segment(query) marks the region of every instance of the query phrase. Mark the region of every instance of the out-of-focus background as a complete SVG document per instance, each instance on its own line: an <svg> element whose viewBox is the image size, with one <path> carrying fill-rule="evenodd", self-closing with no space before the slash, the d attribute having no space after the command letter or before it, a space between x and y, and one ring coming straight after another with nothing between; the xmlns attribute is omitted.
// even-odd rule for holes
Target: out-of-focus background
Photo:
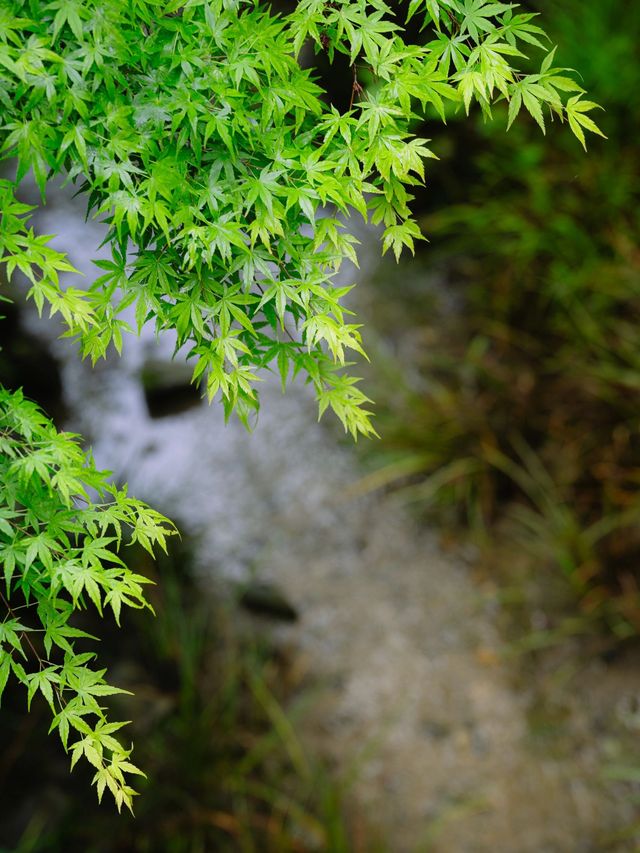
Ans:
<svg viewBox="0 0 640 853"><path fill-rule="evenodd" d="M48 727L46 706L26 714L23 694L6 695L0 715L0 849L14 853L254 851L560 853L640 849L640 344L640 7L625 0L540 0L526 5L541 10L562 66L578 68L591 95L606 108L598 120L609 140L594 139L586 156L569 132L553 123L545 139L525 116L506 134L500 109L493 124L455 117L420 128L440 157L413 206L428 240L416 258L381 262L376 233L358 225L362 260L356 299L372 361L366 381L377 405L380 440L354 448L331 423L316 423L315 405L303 386L282 398L276 383L265 383L261 420L253 436L200 401L180 360L172 361L172 341L147 335L127 341L123 356L90 370L47 324L24 309L3 319L0 383L23 388L65 427L86 435L98 463L178 523L184 535L165 560L132 553L131 564L158 582L152 594L157 616L129 614L121 629L109 628L100 650L113 682L134 692L115 701L120 718L131 719L137 761L146 771L134 819L97 802L82 767L73 771ZM61 234L58 242L90 276L102 233L65 189L57 191L36 218L41 232ZM338 73L329 83L338 102L344 80Z"/></svg>

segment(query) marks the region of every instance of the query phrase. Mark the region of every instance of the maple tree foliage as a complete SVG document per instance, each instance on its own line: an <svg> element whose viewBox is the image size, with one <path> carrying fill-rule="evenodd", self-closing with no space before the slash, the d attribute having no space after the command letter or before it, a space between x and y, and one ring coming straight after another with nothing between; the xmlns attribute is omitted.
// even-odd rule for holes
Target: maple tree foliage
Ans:
<svg viewBox="0 0 640 853"><path fill-rule="evenodd" d="M566 122L583 145L586 131L601 133L588 114L595 108L571 73L554 65L555 54L535 16L512 4L469 0L418 0L392 5L381 0L301 0L289 14L275 13L267 3L241 0L0 0L0 159L13 162L13 177L0 180L0 258L9 279L21 272L38 310L60 315L84 355L96 362L130 330L122 313L132 305L138 330L152 322L158 332L174 330L193 367L193 381L249 426L259 406L258 385L264 371L277 371L285 388L299 374L313 386L320 414L330 409L353 437L374 435L369 402L349 360L364 353L359 328L343 302L351 287L334 283L344 261L357 262L357 241L348 228L353 214L382 227L382 250L398 255L423 237L410 211L411 188L425 181L425 161L436 158L427 141L412 134L417 119L431 112L445 121L449 111L478 105L488 118L496 102L507 101L509 125L524 108L544 130L552 117ZM109 789L119 805L131 806L133 791L126 778L138 771L116 735L123 724L109 722L99 698L112 692L89 652L77 653L74 642L83 635L68 622L77 607L111 608L117 619L122 606L144 607L143 580L129 571L118 552L121 544L136 540L153 552L174 531L165 518L111 485L72 435L57 432L46 417L18 392L0 392L0 550L3 556L6 615L0 626L0 692L12 675L26 686L29 702L39 692L52 708L53 724L74 764L81 756L94 766L98 795ZM60 285L60 274L74 271L68 259L30 226L31 208L20 200L20 184L31 171L44 201L48 182L56 174L77 185L91 214L107 222L111 260L96 262L100 273L87 289ZM349 109L332 106L308 61L309 54L343 55L351 66ZM408 39L405 22L418 17L423 35L417 44ZM527 52L541 55L539 70L530 73Z"/></svg>

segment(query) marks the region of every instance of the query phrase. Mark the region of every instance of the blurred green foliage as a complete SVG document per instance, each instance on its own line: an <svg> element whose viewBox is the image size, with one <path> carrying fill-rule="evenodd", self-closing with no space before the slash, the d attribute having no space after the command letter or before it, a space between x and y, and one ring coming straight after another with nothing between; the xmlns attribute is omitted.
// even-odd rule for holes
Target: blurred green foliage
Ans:
<svg viewBox="0 0 640 853"><path fill-rule="evenodd" d="M455 122L449 125L450 156L442 162L437 213L425 212L420 223L431 240L430 261L457 299L454 311L424 305L418 376L405 374L403 414L381 430L394 462L387 473L401 472L410 495L429 507L471 524L493 541L496 522L535 558L535 567L554 565L562 571L590 624L602 623L622 637L640 632L640 345L640 175L637 140L640 129L640 7L621 0L568 0L562 3L539 3L553 41L559 43L558 64L581 69L585 85L606 108L600 123L609 140L594 142L587 157L555 127L545 144L533 123L515 125L504 139L498 123L477 123L472 132ZM420 310L412 300L412 319Z"/></svg>

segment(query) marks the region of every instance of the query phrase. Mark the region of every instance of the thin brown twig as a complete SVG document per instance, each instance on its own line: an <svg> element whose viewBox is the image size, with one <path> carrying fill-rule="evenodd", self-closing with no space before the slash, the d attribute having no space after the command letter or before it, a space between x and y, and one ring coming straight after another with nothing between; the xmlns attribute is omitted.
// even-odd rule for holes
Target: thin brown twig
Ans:
<svg viewBox="0 0 640 853"><path fill-rule="evenodd" d="M353 78L351 94L350 102L349 107L349 112L352 109L354 102L356 94L360 94L363 90L357 78L357 65L355 62L352 67L353 69Z"/></svg>
<svg viewBox="0 0 640 853"><path fill-rule="evenodd" d="M56 666L49 660L43 659L34 646L27 632L23 631L20 638L25 640L38 663L40 671L45 665L52 666ZM58 684L52 683L52 687L56 695L61 711L66 705L63 699L62 692ZM8 612L12 617L16 614L4 594L0 590L0 597L6 607Z"/></svg>
<svg viewBox="0 0 640 853"><path fill-rule="evenodd" d="M38 662L41 670L43 666L43 660L35 648L28 635L28 633L23 631L21 635L21 639L24 638L32 651ZM0 597L6 607L9 614L13 617L15 614L5 595L0 590Z"/></svg>

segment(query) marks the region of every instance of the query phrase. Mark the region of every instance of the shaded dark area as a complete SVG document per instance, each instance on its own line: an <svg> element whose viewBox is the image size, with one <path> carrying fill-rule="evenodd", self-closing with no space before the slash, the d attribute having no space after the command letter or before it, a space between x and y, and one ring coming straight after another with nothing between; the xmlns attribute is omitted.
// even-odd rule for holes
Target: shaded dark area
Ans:
<svg viewBox="0 0 640 853"><path fill-rule="evenodd" d="M52 418L57 425L62 426L67 414L62 397L62 384L59 364L42 341L27 332L21 324L19 310L15 304L2 301L0 305L0 385L11 390L23 389L25 395L39 404Z"/></svg>
<svg viewBox="0 0 640 853"><path fill-rule="evenodd" d="M178 414L199 405L201 400L198 390L191 385L177 384L163 387L150 388L145 386L145 398L150 416L154 418L160 418Z"/></svg>
<svg viewBox="0 0 640 853"><path fill-rule="evenodd" d="M146 402L149 413L152 418L162 418L181 413L199 405L202 399L201 393L196 386L190 383L190 372L188 367L183 364L172 363L169 370L166 365L150 362L145 365L141 377Z"/></svg>
<svg viewBox="0 0 640 853"><path fill-rule="evenodd" d="M253 582L245 585L239 592L239 604L247 611L256 615L286 622L295 622L298 618L298 612L287 599L277 586L264 582Z"/></svg>

